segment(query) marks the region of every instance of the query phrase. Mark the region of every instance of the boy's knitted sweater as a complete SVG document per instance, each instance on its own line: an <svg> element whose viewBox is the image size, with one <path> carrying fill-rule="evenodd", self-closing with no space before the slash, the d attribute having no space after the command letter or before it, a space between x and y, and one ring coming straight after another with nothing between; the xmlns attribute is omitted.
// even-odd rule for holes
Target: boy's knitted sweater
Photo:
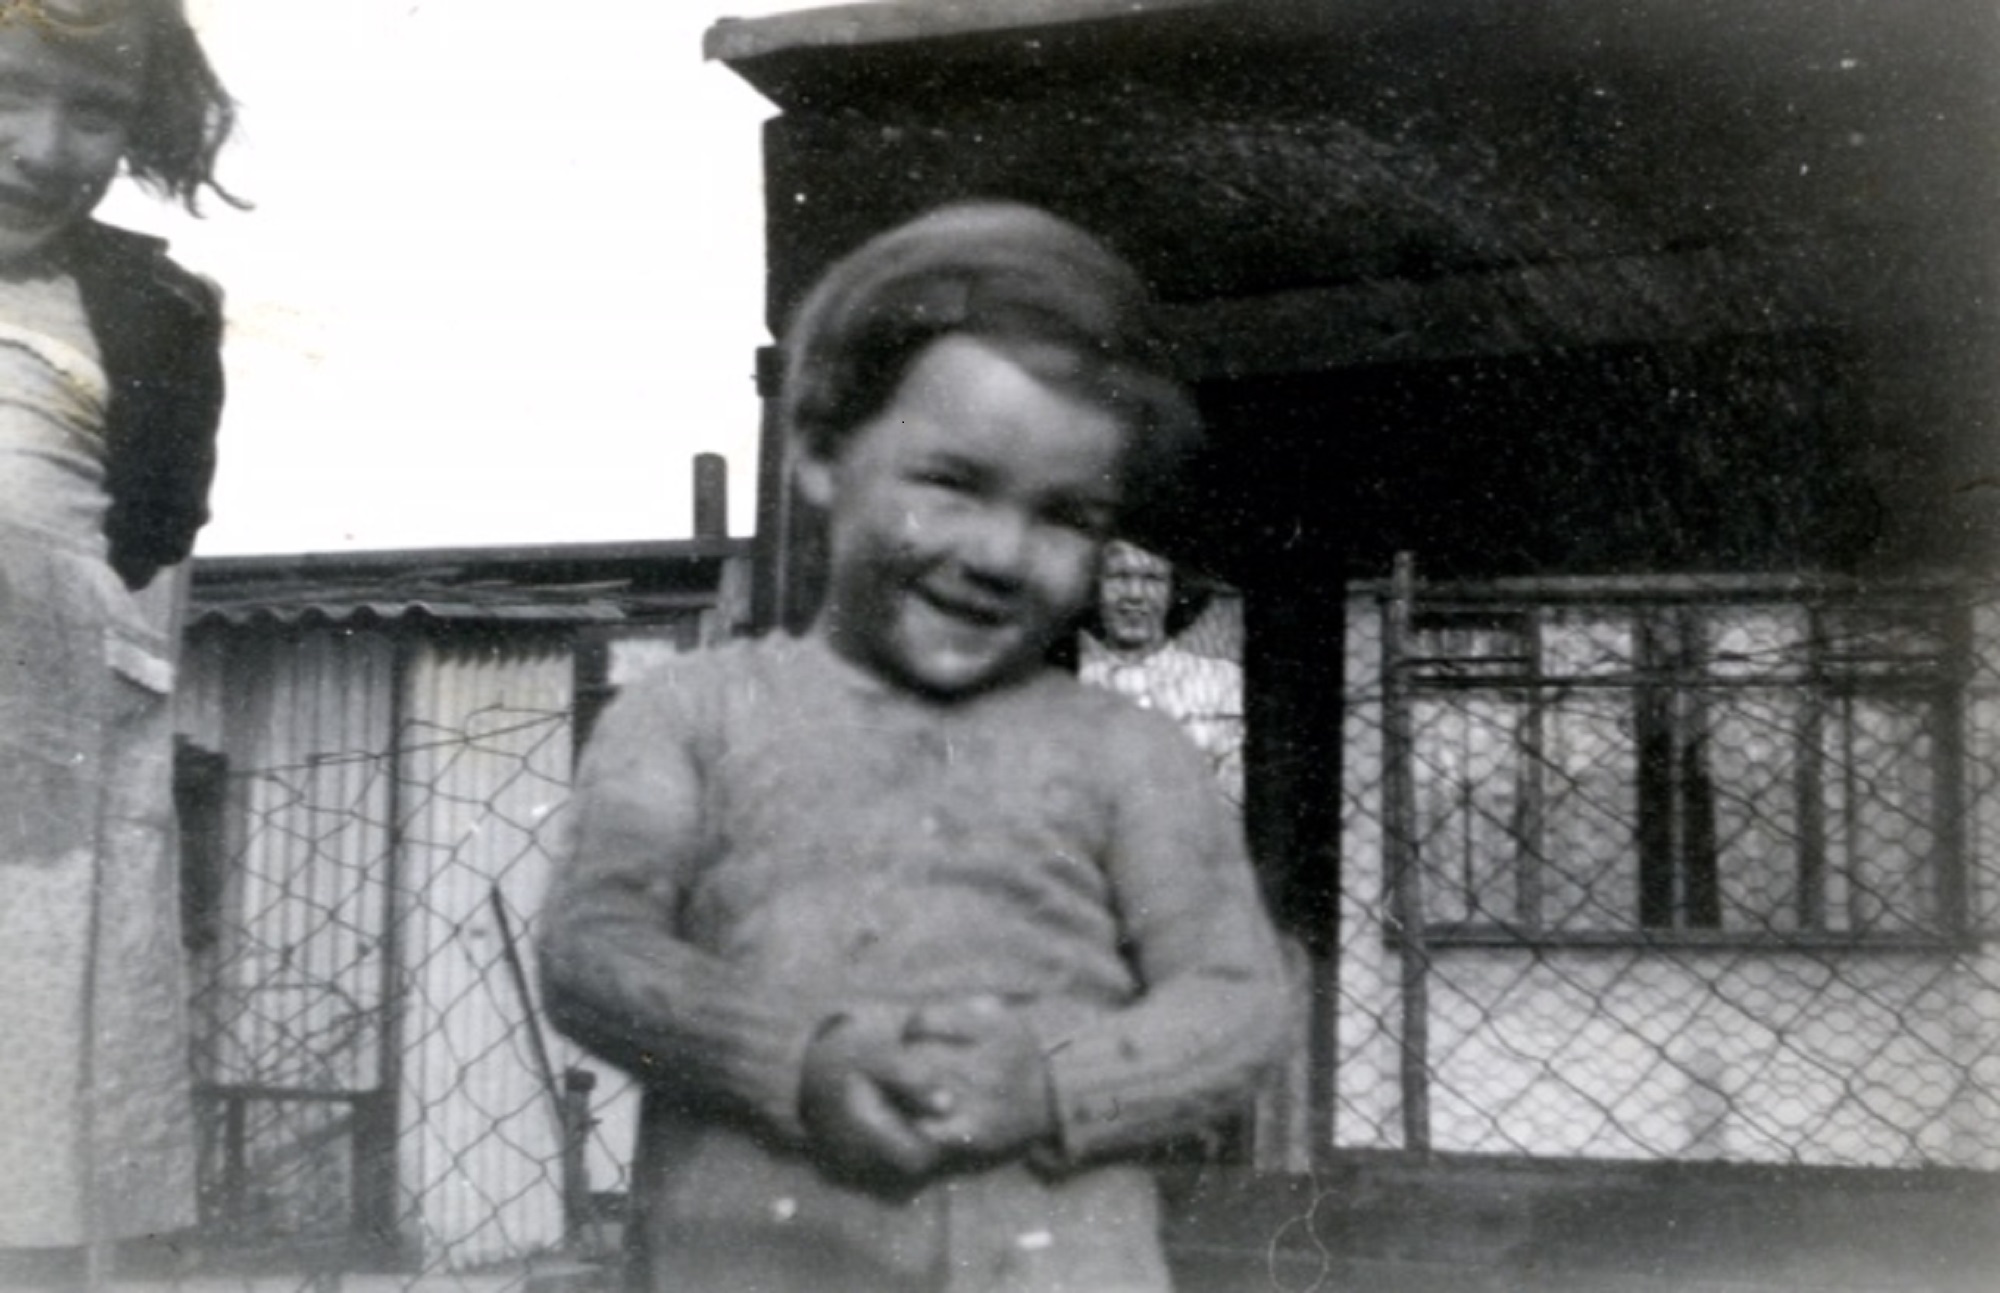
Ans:
<svg viewBox="0 0 2000 1293"><path fill-rule="evenodd" d="M1170 721L1055 672L949 704L898 691L841 661L815 640L774 639L688 656L632 685L607 711L580 768L565 853L544 913L541 952L548 1004L560 1027L649 1083L640 1165L656 1243L750 1225L759 1244L808 1233L823 1275L828 1253L854 1247L856 1260L907 1273L1017 1269L1022 1239L1042 1265L1073 1255L1075 1272L1126 1266L1142 1288L1155 1245L1152 1205L1135 1199L1130 1156L1235 1107L1279 1045L1284 1017L1278 955L1235 824L1200 756ZM1059 1136L1034 1162L940 1182L908 1199L875 1201L818 1179L797 1113L802 1058L817 1026L851 1003L949 1001L973 993L998 995L1027 1013L1048 1054ZM1065 1223L1056 1202L1081 1192L1098 1216ZM931 1286L985 1288L1004 1284L955 1276Z"/></svg>

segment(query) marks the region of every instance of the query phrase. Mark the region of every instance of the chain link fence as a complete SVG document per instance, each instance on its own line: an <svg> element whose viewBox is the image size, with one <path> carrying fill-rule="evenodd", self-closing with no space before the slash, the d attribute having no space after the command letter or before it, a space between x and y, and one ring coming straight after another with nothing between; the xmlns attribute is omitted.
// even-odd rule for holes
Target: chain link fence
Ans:
<svg viewBox="0 0 2000 1293"><path fill-rule="evenodd" d="M1337 1048L1333 1139L1343 1147L1626 1160L1699 1160L1881 1168L2000 1168L2000 954L1994 950L1996 775L2000 775L2000 590L1949 583L1887 587L1750 579L1558 580L1426 587L1409 567L1350 605L1341 927L1332 1009Z"/></svg>
<svg viewBox="0 0 2000 1293"><path fill-rule="evenodd" d="M194 1005L204 1262L222 1270L314 1273L374 1271L433 1276L527 1269L538 1259L605 1256L616 1246L616 1217L601 1201L621 1195L625 1144L608 1140L603 1110L626 1099L620 1080L595 1070L543 1026L535 1010L529 941L556 813L568 790L571 713L496 706L469 712L459 726L407 720L389 751L326 754L292 766L230 769L223 801L234 815L223 890L228 914L196 953Z"/></svg>
<svg viewBox="0 0 2000 1293"><path fill-rule="evenodd" d="M386 629L239 633L212 625L191 641L185 668L182 796L202 1226L170 1253L128 1253L134 1278L161 1277L183 1286L271 1288L348 1281L370 1288L501 1288L616 1255L634 1096L623 1076L596 1065L547 1029L535 1008L531 940L576 748L577 647L567 635L545 629L440 637Z"/></svg>
<svg viewBox="0 0 2000 1293"><path fill-rule="evenodd" d="M1423 585L1409 570L1353 593L1347 618L1340 930L1316 978L1330 1074L1292 1073L1279 1113L1258 1116L1256 1163L1296 1167L1344 1150L1904 1168L2000 1169L2000 875L2000 587L1665 579ZM178 1280L384 1281L369 1288L512 1288L578 1261L613 1266L636 1103L629 1085L548 1032L533 1009L529 943L576 748L574 653L562 642L404 653L350 634L220 678L271 695L260 730L186 798L201 846L190 872L204 1249ZM1219 639L1192 643L1216 659L1240 651L1239 608L1225 601ZM1316 1120L1297 1108L1309 1086L1331 1102ZM1331 1127L1330 1145L1295 1144L1311 1125Z"/></svg>

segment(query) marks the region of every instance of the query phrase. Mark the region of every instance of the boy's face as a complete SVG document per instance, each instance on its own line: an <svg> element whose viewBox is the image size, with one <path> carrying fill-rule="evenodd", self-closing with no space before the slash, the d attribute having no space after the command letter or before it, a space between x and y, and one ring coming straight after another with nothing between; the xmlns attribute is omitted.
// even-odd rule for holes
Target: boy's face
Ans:
<svg viewBox="0 0 2000 1293"><path fill-rule="evenodd" d="M1048 385L995 349L967 336L946 336L915 360L893 399L829 458L807 457L799 478L805 496L828 511L831 564L828 597L818 624L838 652L897 684L939 697L967 694L1031 671L1093 593L1098 551L1119 510L1126 427L1109 412Z"/></svg>
<svg viewBox="0 0 2000 1293"><path fill-rule="evenodd" d="M75 37L47 37L33 21L10 9L0 13L0 130L0 266L32 256L94 209L115 176L127 147L128 127L140 96L134 78L106 53L119 19L108 19L104 33Z"/></svg>

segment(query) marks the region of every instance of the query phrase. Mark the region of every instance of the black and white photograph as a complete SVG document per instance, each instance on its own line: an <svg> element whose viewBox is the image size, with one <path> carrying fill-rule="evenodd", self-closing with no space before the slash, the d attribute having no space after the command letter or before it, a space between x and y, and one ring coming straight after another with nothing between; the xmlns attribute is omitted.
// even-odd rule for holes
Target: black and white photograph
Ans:
<svg viewBox="0 0 2000 1293"><path fill-rule="evenodd" d="M2000 1276L2000 8L1975 0L0 0L0 1293L1993 1293Z"/></svg>

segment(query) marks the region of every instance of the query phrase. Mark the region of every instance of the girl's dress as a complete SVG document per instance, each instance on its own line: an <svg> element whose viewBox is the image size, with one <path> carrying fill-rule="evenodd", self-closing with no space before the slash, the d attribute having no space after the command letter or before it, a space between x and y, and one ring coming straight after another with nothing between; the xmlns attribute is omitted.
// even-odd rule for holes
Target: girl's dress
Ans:
<svg viewBox="0 0 2000 1293"><path fill-rule="evenodd" d="M194 1157L171 768L171 654L107 560L104 432L108 388L73 281L61 277L0 284L0 1247L53 1247L174 1230L195 1220Z"/></svg>

